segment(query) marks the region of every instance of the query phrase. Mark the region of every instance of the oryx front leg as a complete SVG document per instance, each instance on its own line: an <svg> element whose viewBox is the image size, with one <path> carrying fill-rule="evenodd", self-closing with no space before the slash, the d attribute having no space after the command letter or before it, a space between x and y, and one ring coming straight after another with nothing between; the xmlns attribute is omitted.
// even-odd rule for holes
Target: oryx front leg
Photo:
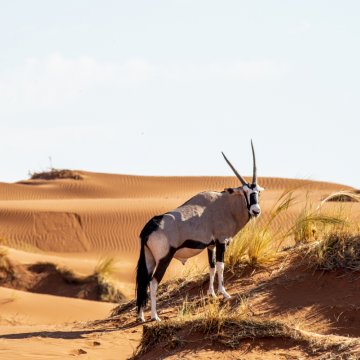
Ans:
<svg viewBox="0 0 360 360"><path fill-rule="evenodd" d="M215 250L213 249L208 248L207 251L208 251L209 271L209 276L210 276L209 280L209 284L208 295L209 295L215 298L217 297L214 290L214 280L216 271L215 264Z"/></svg>
<svg viewBox="0 0 360 360"><path fill-rule="evenodd" d="M225 299L229 299L231 297L226 291L224 287L224 281L223 277L224 271L224 257L226 246L225 242L220 242L218 239L216 242L216 270L218 274L218 291L223 295Z"/></svg>

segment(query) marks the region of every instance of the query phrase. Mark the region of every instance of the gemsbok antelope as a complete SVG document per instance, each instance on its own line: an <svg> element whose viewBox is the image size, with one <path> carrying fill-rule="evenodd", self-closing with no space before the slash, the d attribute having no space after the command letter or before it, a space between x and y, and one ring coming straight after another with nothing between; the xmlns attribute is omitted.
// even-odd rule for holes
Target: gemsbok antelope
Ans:
<svg viewBox="0 0 360 360"><path fill-rule="evenodd" d="M187 259L200 253L203 249L207 248L210 270L210 281L208 294L215 297L214 284L215 273L218 272L218 289L224 298L230 298L224 287L223 281L224 265L224 255L226 247L234 236L246 225L250 218L259 216L261 211L259 204L259 193L263 190L257 183L257 172L254 148L251 141L253 160L253 178L251 184L246 182L222 152L224 158L243 186L232 188L228 188L221 192L212 191L202 192L196 195L179 207L162 215L156 216L149 220L140 233L141 247L137 266L136 287L138 319L144 321L144 310L148 297L147 290L150 283L151 313L151 319L159 321L156 308L156 294L157 288L171 260L175 258L185 263Z"/></svg>

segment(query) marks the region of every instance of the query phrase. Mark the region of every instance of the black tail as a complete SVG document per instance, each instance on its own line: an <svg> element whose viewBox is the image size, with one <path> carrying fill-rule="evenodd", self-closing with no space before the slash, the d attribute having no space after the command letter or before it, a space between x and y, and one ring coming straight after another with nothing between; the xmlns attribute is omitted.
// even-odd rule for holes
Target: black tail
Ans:
<svg viewBox="0 0 360 360"><path fill-rule="evenodd" d="M136 298L137 296L136 302L138 313L141 307L145 307L148 299L148 295L147 290L150 280L150 276L148 273L146 262L145 253L145 245L143 241L141 241L141 245L140 254L137 266L136 281Z"/></svg>
<svg viewBox="0 0 360 360"><path fill-rule="evenodd" d="M156 216L149 220L142 230L140 234L141 245L140 254L137 266L136 283L136 295L137 299L136 301L138 313L141 307L145 307L148 299L147 289L151 279L152 275L152 269L149 275L146 262L145 251L145 247L150 234L157 230L164 215Z"/></svg>

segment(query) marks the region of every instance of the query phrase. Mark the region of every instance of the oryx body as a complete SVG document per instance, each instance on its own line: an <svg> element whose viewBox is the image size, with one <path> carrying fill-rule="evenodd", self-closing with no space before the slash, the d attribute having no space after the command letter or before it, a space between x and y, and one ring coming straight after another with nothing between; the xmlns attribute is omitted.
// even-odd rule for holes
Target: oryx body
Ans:
<svg viewBox="0 0 360 360"><path fill-rule="evenodd" d="M137 298L138 318L144 322L143 310L147 300L147 288L150 282L151 310L152 319L159 320L156 310L156 290L172 258L178 259L184 263L188 258L196 255L206 248L208 252L210 271L210 282L208 294L216 297L213 285L216 270L218 272L219 292L226 298L230 297L225 290L223 285L224 255L226 246L233 236L244 227L251 217L260 215L260 208L258 202L258 194L262 189L256 184L256 174L255 155L253 149L254 171L252 184L247 184L244 179L240 176L224 155L225 159L242 183L242 187L226 189L221 192L210 191L199 193L178 208L162 215L156 216L147 223L140 234L141 244L140 256L138 261L136 282L137 288Z"/></svg>

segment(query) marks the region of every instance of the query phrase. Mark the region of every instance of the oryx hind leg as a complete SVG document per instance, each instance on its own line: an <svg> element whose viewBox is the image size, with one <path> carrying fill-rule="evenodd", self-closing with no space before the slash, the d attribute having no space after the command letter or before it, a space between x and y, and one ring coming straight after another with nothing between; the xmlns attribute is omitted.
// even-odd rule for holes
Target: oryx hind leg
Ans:
<svg viewBox="0 0 360 360"><path fill-rule="evenodd" d="M149 240L148 245L155 259L155 270L152 276L150 283L150 289L151 311L151 320L161 321L157 313L156 304L156 294L158 286L164 276L165 272L173 257L175 252L173 248L170 247L168 240L165 235L160 232L157 232L152 235Z"/></svg>
<svg viewBox="0 0 360 360"><path fill-rule="evenodd" d="M150 282L150 288L151 310L151 319L156 321L160 321L160 319L157 313L156 304L156 294L158 286L162 279L168 266L173 258L174 253L175 252L170 250L168 254L164 258L160 259L160 260L156 266L156 269Z"/></svg>
<svg viewBox="0 0 360 360"><path fill-rule="evenodd" d="M223 276L224 272L224 258L226 247L226 241L227 240L223 241L216 240L216 270L218 274L218 289L225 299L229 299L231 297L226 291L224 287L224 280Z"/></svg>

